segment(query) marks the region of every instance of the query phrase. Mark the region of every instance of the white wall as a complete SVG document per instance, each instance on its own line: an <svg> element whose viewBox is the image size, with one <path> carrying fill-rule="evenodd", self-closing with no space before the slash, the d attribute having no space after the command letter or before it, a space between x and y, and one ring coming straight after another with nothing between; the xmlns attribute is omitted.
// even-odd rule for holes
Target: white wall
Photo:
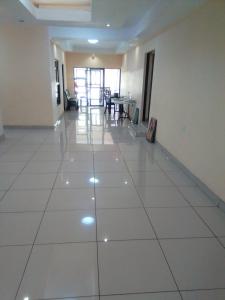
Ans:
<svg viewBox="0 0 225 300"><path fill-rule="evenodd" d="M124 93L130 91L137 100L140 107L142 100L142 93L144 58L145 53L155 49L155 63L152 96L151 115L158 119L157 139L164 146L214 192L225 201L225 71L225 0L211 0L201 9L197 11L180 23L164 32L147 43L136 48L124 55L123 68Z"/></svg>
<svg viewBox="0 0 225 300"><path fill-rule="evenodd" d="M51 87L50 66L50 45L47 27L38 25L28 25L19 23L17 24L0 25L0 98L2 109L3 121L4 125L25 125L23 126L38 125L51 126L54 124Z"/></svg>

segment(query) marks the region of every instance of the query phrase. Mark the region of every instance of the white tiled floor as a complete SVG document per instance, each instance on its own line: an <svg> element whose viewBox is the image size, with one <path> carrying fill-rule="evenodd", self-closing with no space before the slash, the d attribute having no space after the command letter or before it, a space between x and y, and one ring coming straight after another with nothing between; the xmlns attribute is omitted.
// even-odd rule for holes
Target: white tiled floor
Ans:
<svg viewBox="0 0 225 300"><path fill-rule="evenodd" d="M66 113L59 126L54 129L6 129L6 140L0 144L0 300L66 300L213 300L225 300L225 213L218 209L208 196L165 154L158 145L148 144L144 138L134 138L130 135L127 120L120 122L112 116L104 116L102 109L94 108L86 111L83 107L83 112L74 112Z"/></svg>

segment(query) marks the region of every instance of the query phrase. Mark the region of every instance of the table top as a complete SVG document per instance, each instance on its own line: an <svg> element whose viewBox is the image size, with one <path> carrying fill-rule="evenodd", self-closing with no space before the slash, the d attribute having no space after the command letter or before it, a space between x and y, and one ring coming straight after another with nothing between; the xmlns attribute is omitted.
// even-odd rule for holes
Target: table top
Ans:
<svg viewBox="0 0 225 300"><path fill-rule="evenodd" d="M116 104L134 104L137 102L133 99L129 99L128 97L121 97L119 98L113 97L110 98L114 100L112 101Z"/></svg>

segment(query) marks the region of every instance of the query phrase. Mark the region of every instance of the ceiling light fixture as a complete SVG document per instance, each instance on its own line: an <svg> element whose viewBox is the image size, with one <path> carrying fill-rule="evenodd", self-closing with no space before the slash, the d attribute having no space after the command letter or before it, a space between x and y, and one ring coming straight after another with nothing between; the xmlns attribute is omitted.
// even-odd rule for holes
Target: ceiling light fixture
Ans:
<svg viewBox="0 0 225 300"><path fill-rule="evenodd" d="M99 41L96 39L88 39L88 42L91 44L97 44Z"/></svg>
<svg viewBox="0 0 225 300"><path fill-rule="evenodd" d="M108 22L106 25L106 27L110 27L111 26Z"/></svg>

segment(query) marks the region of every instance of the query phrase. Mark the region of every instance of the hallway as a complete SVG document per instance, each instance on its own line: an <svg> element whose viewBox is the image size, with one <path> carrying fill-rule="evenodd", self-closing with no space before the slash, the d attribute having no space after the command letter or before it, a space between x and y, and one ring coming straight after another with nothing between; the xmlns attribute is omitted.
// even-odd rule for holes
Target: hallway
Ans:
<svg viewBox="0 0 225 300"><path fill-rule="evenodd" d="M159 146L150 144L143 138L134 138L130 133L130 121L116 121L113 116L105 116L100 108L85 108L78 113L74 111L65 113L60 123L53 129L5 129L6 139L0 145L0 300L11 300L65 299L100 300L220 300L225 299L225 214L196 185L166 154Z"/></svg>

